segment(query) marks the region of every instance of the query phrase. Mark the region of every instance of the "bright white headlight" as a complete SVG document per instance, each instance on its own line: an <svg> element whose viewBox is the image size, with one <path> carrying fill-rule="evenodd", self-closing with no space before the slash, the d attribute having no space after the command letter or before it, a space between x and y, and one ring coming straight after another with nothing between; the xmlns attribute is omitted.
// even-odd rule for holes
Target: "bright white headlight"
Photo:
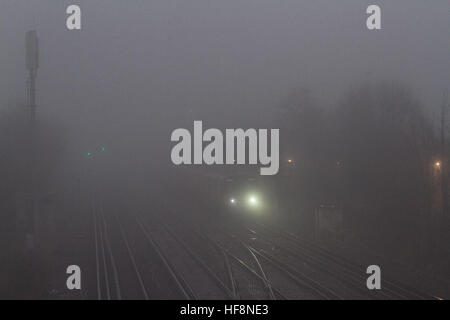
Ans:
<svg viewBox="0 0 450 320"><path fill-rule="evenodd" d="M255 196L250 196L249 198L249 202L251 205L255 205L257 204L257 200Z"/></svg>

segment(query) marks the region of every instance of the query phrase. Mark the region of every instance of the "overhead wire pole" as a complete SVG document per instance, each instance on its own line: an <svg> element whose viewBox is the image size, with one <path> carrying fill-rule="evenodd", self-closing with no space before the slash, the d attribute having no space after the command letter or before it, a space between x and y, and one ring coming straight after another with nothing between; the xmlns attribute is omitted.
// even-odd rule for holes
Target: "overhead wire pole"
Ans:
<svg viewBox="0 0 450 320"><path fill-rule="evenodd" d="M29 109L29 122L30 138L29 142L30 144L29 148L30 152L30 165L31 175L30 179L32 198L32 205L31 212L33 228L33 242L36 242L38 235L38 227L39 223L38 214L38 204L36 168L36 91L36 84L37 72L39 65L39 46L37 33L34 29L26 33L26 68L28 72L27 87L27 105Z"/></svg>
<svg viewBox="0 0 450 320"><path fill-rule="evenodd" d="M37 33L34 29L26 33L26 68L29 73L27 83L27 99L28 105L30 112L30 116L31 124L33 124L36 118L36 82L37 72L39 65L39 47Z"/></svg>

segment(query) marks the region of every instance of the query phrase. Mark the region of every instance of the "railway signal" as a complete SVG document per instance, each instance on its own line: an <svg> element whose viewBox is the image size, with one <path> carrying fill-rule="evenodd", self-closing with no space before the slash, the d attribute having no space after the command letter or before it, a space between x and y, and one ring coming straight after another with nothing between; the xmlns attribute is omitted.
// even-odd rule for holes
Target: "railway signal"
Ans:
<svg viewBox="0 0 450 320"><path fill-rule="evenodd" d="M441 161L437 161L434 163L434 167L437 169L440 169L442 164L441 165Z"/></svg>
<svg viewBox="0 0 450 320"><path fill-rule="evenodd" d="M95 159L95 155L97 155L93 152L87 152L87 157L90 159ZM104 146L103 146L98 149L98 153L102 153L106 151L104 150L106 150Z"/></svg>

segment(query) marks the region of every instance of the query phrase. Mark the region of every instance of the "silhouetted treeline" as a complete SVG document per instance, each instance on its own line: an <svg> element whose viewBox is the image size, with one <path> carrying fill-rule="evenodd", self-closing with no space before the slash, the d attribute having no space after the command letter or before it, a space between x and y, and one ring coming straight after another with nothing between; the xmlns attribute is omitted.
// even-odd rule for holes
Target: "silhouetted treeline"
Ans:
<svg viewBox="0 0 450 320"><path fill-rule="evenodd" d="M400 84L381 84L361 85L345 94L337 104L330 109L321 108L308 90L302 89L293 93L282 105L282 149L285 159L291 157L296 160L293 166L285 164L284 172L291 170L283 182L285 201L300 212L304 209L303 219L311 222L313 209L323 204L337 206L344 209L346 227L358 237L363 237L377 245L402 248L416 249L424 243L423 234L433 233L428 220L434 209L440 205L436 196L439 172L436 164L439 160L439 142L425 109L410 90Z"/></svg>

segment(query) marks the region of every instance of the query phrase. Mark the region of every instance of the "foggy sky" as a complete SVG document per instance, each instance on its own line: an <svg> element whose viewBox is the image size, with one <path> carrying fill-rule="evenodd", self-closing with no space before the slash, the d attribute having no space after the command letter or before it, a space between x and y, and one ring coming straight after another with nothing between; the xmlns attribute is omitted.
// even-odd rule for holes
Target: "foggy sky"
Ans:
<svg viewBox="0 0 450 320"><path fill-rule="evenodd" d="M102 136L127 144L150 144L155 135L169 143L169 131L180 126L187 126L184 115L201 120L211 119L229 128L240 126L240 120L257 117L257 110L275 108L291 90L300 87L309 87L323 106L332 107L345 92L362 81L385 79L403 82L412 87L432 115L437 111L444 90L450 88L450 8L447 0L358 1L242 0L211 1L207 0L181 0L131 1L113 0L55 1L0 0L0 107L25 98L24 35L28 29L37 29L40 40L41 60L38 78L38 116L60 121L88 144ZM65 10L68 4L80 4L82 11L82 31L67 31ZM366 9L369 4L379 4L382 11L382 31L370 31L365 28Z"/></svg>

